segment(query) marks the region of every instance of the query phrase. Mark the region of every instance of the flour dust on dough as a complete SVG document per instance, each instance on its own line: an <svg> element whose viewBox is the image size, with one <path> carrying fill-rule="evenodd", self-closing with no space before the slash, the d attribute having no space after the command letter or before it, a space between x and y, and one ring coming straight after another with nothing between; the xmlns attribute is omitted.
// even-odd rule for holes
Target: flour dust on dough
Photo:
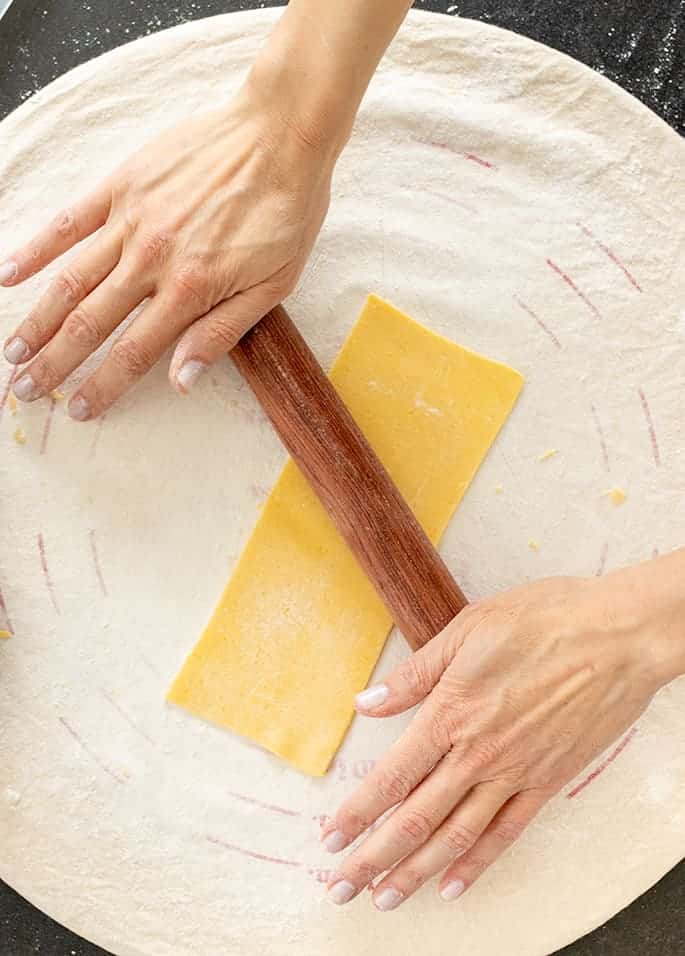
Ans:
<svg viewBox="0 0 685 956"><path fill-rule="evenodd" d="M7 508L1 530L0 585L14 636L0 645L0 876L54 917L119 956L349 955L442 955L449 945L485 956L544 956L601 923L657 880L685 853L685 686L682 681L661 693L619 755L586 787L579 780L549 806L521 841L458 904L445 905L431 885L389 918L376 914L365 896L340 910L325 900L325 878L334 861L317 846L318 826L398 736L407 719L355 722L328 776L313 782L265 752L162 702L241 550L286 456L237 373L225 362L187 400L172 394L161 365L100 424L74 425L57 402L48 428L48 402L2 413L0 479ZM331 213L289 309L324 366L330 366L371 288L435 332L519 369L528 382L515 415L472 484L442 542L442 553L471 600L546 574L594 574L684 542L685 419L680 412L684 373L685 229L684 144L665 124L607 81L561 55L490 26L413 12L375 78L335 177ZM196 22L124 47L61 78L0 124L0 248L14 247L158 131L235 91L278 14L265 10ZM55 272L55 267L22 288L2 291L0 335L8 335ZM375 675L381 678L408 650L395 634L386 647ZM615 509L603 494L612 485L630 490L624 506ZM560 454L542 467L537 456L552 446ZM28 435L24 447L11 439L18 426Z"/></svg>

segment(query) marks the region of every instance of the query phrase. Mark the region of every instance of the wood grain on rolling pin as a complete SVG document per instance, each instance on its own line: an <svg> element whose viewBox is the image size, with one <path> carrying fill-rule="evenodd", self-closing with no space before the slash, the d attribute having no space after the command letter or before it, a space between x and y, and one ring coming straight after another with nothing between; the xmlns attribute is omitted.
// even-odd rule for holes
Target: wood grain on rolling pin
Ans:
<svg viewBox="0 0 685 956"><path fill-rule="evenodd" d="M318 496L329 515L373 583L411 647L417 649L441 631L466 605L466 598L283 307L279 306L262 319L231 353L233 361L254 392L281 439Z"/></svg>

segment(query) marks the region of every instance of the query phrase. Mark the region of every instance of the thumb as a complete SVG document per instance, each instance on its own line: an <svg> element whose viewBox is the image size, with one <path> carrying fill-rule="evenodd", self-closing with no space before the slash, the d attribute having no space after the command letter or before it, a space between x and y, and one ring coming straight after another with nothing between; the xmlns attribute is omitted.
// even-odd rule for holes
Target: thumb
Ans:
<svg viewBox="0 0 685 956"><path fill-rule="evenodd" d="M191 325L177 344L170 366L169 377L173 386L181 393L188 393L206 369L230 352L239 341L279 300L273 298L273 291L265 284L260 284L237 294L222 302Z"/></svg>
<svg viewBox="0 0 685 956"><path fill-rule="evenodd" d="M461 629L457 624L459 619L455 618L443 631L394 669L382 683L373 685L357 695L355 701L356 710L368 716L385 717L399 714L422 701L436 685L454 656L461 642L458 633Z"/></svg>

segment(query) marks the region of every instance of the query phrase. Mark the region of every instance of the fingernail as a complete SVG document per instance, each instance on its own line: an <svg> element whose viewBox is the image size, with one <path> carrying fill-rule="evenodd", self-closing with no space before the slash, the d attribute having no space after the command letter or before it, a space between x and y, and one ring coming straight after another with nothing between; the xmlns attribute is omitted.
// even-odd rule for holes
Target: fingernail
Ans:
<svg viewBox="0 0 685 956"><path fill-rule="evenodd" d="M348 842L347 838L341 830L336 829L325 836L322 841L324 848L330 853L336 853L344 849Z"/></svg>
<svg viewBox="0 0 685 956"><path fill-rule="evenodd" d="M355 699L355 705L358 709L371 710L383 704L387 699L389 692L387 685L383 684L379 684L373 686L358 694Z"/></svg>
<svg viewBox="0 0 685 956"><path fill-rule="evenodd" d="M29 401L35 396L38 391L34 380L30 374L25 374L18 379L12 386L15 397L21 401Z"/></svg>
<svg viewBox="0 0 685 956"><path fill-rule="evenodd" d="M4 285L14 279L18 273L18 265L14 262L6 262L0 266L0 285Z"/></svg>
<svg viewBox="0 0 685 956"><path fill-rule="evenodd" d="M329 897L336 905L342 905L350 901L356 893L356 889L352 883L342 880L333 885L329 891Z"/></svg>
<svg viewBox="0 0 685 956"><path fill-rule="evenodd" d="M404 895L399 891L393 888L387 888L375 895L373 901L376 908L381 911L389 911L398 907L404 901Z"/></svg>
<svg viewBox="0 0 685 956"><path fill-rule="evenodd" d="M26 360L30 352L30 346L21 338L15 337L7 344L4 350L4 354L5 358L10 364L17 365Z"/></svg>
<svg viewBox="0 0 685 956"><path fill-rule="evenodd" d="M185 392L189 392L206 369L206 364L200 361L193 360L185 363L181 368L177 374L176 380L179 387Z"/></svg>
<svg viewBox="0 0 685 956"><path fill-rule="evenodd" d="M68 409L68 413L71 418L76 421L84 421L88 419L90 415L90 406L86 399L81 396L76 396L69 401Z"/></svg>
<svg viewBox="0 0 685 956"><path fill-rule="evenodd" d="M460 896L461 896L465 889L465 885L463 881L459 880L455 880L450 882L440 891L440 895L443 900L448 902L455 900Z"/></svg>

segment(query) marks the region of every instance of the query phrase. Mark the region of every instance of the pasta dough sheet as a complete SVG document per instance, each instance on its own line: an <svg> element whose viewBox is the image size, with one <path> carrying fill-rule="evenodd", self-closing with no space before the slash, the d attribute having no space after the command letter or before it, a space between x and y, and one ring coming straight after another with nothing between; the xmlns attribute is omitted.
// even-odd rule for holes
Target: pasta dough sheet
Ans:
<svg viewBox="0 0 685 956"><path fill-rule="evenodd" d="M244 735L308 774L324 775L352 719L354 695L366 685L393 624L387 609L294 463L289 460L268 499L254 531L208 625L170 691L168 699L200 717ZM391 306L372 295L332 368L330 378L433 542L437 542L515 402L524 382L518 372L467 350L423 328Z"/></svg>

